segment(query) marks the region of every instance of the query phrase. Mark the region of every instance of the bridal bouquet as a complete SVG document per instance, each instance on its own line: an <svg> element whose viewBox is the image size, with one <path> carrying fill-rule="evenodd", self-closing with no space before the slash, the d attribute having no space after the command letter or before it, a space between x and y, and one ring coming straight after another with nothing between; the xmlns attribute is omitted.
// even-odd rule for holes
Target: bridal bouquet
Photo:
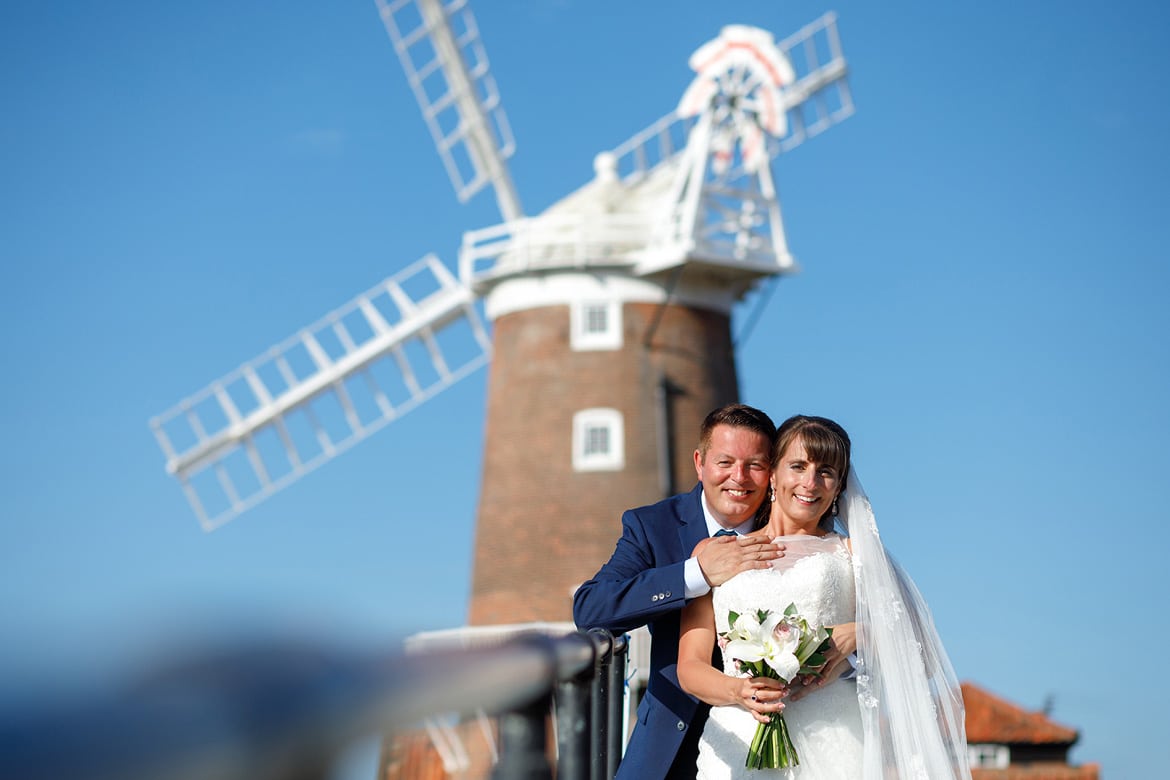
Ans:
<svg viewBox="0 0 1170 780"><path fill-rule="evenodd" d="M791 604L781 613L760 609L754 614L741 615L733 611L728 614L729 630L719 635L724 655L735 660L738 672L755 677L767 677L789 683L799 675L816 673L825 662L825 653L829 648L832 629L820 626L812 627L799 615L795 604ZM750 769L771 769L795 766L799 761L782 713L772 713L770 722L759 724L749 749L745 766Z"/></svg>

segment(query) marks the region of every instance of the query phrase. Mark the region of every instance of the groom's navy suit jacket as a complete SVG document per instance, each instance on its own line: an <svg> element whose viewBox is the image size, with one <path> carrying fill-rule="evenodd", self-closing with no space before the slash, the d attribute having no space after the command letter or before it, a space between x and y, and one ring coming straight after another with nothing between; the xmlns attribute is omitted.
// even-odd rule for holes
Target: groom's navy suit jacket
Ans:
<svg viewBox="0 0 1170 780"><path fill-rule="evenodd" d="M654 780L667 777L674 760L680 758L671 777L695 777L696 739L710 709L680 688L677 675L680 613L685 603L684 563L697 543L709 534L701 506L701 483L688 493L677 495L652 505L627 511L622 515L622 534L609 561L574 593L574 619L579 628L605 628L616 635L647 624L652 635L648 689L638 708L637 721L616 777L624 780Z"/></svg>

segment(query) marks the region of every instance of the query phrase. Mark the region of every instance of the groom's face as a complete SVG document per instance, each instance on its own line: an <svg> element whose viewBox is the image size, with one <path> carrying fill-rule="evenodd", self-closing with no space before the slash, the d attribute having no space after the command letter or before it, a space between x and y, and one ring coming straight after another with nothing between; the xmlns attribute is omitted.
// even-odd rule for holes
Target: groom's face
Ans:
<svg viewBox="0 0 1170 780"><path fill-rule="evenodd" d="M746 428L718 425L711 431L710 444L705 452L696 450L694 456L696 470L709 507L728 526L735 526L752 517L762 502L767 490L769 477L769 442L766 436Z"/></svg>

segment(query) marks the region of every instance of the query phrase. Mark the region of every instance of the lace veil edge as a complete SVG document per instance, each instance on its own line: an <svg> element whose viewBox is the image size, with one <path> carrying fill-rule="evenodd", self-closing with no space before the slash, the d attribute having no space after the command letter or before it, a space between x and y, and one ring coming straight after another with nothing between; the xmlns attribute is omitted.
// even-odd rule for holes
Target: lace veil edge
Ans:
<svg viewBox="0 0 1170 780"><path fill-rule="evenodd" d="M856 593L858 653L857 685L863 725L865 761L863 779L892 778L912 778L924 780L970 779L963 706L959 685L927 605L915 584L883 547L873 511L855 470L850 468L846 489L840 498L838 520L845 534L851 538Z"/></svg>

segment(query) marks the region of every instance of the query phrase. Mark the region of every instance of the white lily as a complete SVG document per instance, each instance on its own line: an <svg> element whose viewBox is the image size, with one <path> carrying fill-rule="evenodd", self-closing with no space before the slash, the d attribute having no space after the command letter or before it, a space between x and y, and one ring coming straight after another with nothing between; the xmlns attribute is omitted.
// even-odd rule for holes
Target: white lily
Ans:
<svg viewBox="0 0 1170 780"><path fill-rule="evenodd" d="M765 661L785 682L790 682L799 671L800 663L795 653L799 644L799 632L793 631L787 623L783 614L771 613L763 624L755 623L755 631L747 632L750 624L741 622L745 616L741 616L734 627L737 636L729 642L723 652L730 657L747 662ZM740 634L741 627L745 631Z"/></svg>
<svg viewBox="0 0 1170 780"><path fill-rule="evenodd" d="M760 622L755 611L747 613L740 614L731 625L729 631L725 634L725 638L732 641L737 640L753 640L759 635L761 627Z"/></svg>

